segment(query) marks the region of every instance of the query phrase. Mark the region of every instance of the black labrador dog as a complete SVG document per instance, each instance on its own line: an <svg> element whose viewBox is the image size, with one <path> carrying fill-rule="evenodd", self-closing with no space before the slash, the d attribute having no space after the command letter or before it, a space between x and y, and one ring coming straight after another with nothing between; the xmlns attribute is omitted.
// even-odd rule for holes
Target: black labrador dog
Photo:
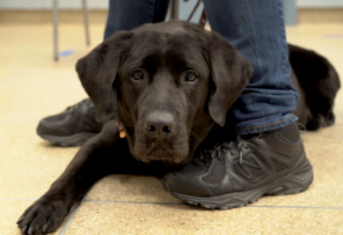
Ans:
<svg viewBox="0 0 343 235"><path fill-rule="evenodd" d="M306 126L306 130L316 130L322 127L330 126L334 124L335 118L333 111L334 101L337 93L340 88L340 79L334 67L327 59L313 51L308 50L289 44L289 60L293 71L291 77L292 83L298 91L300 96L298 100L297 107L293 114L299 117L299 122Z"/></svg>
<svg viewBox="0 0 343 235"><path fill-rule="evenodd" d="M208 135L210 131L219 130L214 136L222 136L225 123L227 111L239 96L252 75L253 69L247 60L221 36L214 32L208 32L195 25L181 22L170 22L151 25L145 25L131 31L119 32L106 40L77 62L76 69L83 86L95 104L97 121L107 122L99 134L86 142L78 152L63 174L55 181L44 195L25 211L17 223L23 234L44 234L56 231L63 221L72 207L80 200L96 181L109 174L132 174L161 176L176 166L188 163L194 155L200 144L210 142ZM337 75L330 63L315 53L312 59L320 64L327 73L320 74L311 71L318 69L310 61L303 71L301 67L303 54L308 52L294 46L290 46L291 61L297 61L297 65L292 67L299 79L298 85L303 90L303 103L299 110L306 110L304 117L313 126L333 123L332 105L337 89ZM126 138L119 138L120 128L113 119L118 119L126 134ZM312 99L320 100L320 108L311 105ZM322 82L328 91L321 91ZM304 74L308 69L311 77Z"/></svg>

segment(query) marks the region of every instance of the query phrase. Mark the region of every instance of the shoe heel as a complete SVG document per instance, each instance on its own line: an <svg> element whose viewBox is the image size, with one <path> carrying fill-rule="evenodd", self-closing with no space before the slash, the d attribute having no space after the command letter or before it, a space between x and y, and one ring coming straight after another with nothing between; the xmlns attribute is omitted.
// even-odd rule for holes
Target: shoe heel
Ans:
<svg viewBox="0 0 343 235"><path fill-rule="evenodd" d="M302 169L302 171L297 173L296 175L294 174L289 175L274 183L277 186L268 191L267 195L281 195L294 194L305 191L307 190L313 181L313 171L311 166L306 169Z"/></svg>

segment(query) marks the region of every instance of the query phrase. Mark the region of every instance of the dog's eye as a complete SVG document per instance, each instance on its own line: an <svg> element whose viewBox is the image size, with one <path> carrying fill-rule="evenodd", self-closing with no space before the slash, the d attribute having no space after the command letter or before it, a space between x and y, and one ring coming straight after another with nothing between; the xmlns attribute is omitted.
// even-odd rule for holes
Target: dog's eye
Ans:
<svg viewBox="0 0 343 235"><path fill-rule="evenodd" d="M138 80L143 79L143 73L141 71L137 71L133 73L132 76L135 80Z"/></svg>
<svg viewBox="0 0 343 235"><path fill-rule="evenodd" d="M187 73L186 76L186 81L188 81L192 82L196 80L197 78L197 76L193 73Z"/></svg>

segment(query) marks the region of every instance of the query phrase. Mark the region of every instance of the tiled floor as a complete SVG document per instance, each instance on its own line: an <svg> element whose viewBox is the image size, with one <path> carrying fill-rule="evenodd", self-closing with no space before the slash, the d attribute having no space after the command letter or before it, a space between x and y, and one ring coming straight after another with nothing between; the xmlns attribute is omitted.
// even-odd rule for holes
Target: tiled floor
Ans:
<svg viewBox="0 0 343 235"><path fill-rule="evenodd" d="M297 195L262 198L259 202L247 207L223 211L206 210L186 205L164 192L159 180L151 177L142 177L117 175L105 178L93 188L82 203L76 207L57 234L76 235L149 234L325 234L343 234L343 92L339 92L335 108L337 120L335 126L313 133L303 134L308 156L314 167L315 179L308 191ZM35 130L37 123L43 117L61 111L67 106L77 102L86 96L81 87L74 70L76 60L90 50L85 45L82 25L71 25L61 24L60 52L71 50L72 54L63 58L57 63L53 62L52 55L51 26L47 24L33 25L0 24L0 196L0 234L19 234L15 221L32 202L44 193L55 178L61 173L79 148L68 148L52 147L36 135ZM290 42L316 50L329 58L343 77L343 24L308 24L287 28L287 35ZM102 41L103 25L95 24L91 26L93 47Z"/></svg>

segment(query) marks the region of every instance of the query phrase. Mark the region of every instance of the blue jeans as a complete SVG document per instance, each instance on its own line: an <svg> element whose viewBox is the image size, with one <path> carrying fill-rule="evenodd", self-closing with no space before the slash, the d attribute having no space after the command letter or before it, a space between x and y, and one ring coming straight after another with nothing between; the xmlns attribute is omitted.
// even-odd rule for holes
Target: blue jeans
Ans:
<svg viewBox="0 0 343 235"><path fill-rule="evenodd" d="M169 3L169 0L109 0L109 9L107 22L104 35L105 39L109 37L116 32L122 30L130 30L139 26L146 23L156 23L164 21L167 11Z"/></svg>
<svg viewBox="0 0 343 235"><path fill-rule="evenodd" d="M207 17L213 31L217 31L241 52L243 56L249 60L254 69L254 74L248 85L228 113L228 118L234 126L235 135L245 135L275 130L284 127L297 120L297 117L291 114L295 109L298 95L290 80L290 65L288 59L288 50L286 42L285 29L283 13L282 0L265 0L261 1L247 0L203 0ZM158 0L110 0L110 7L105 36L105 38L119 30L129 30L145 23L156 23L164 20L168 5L168 1Z"/></svg>

